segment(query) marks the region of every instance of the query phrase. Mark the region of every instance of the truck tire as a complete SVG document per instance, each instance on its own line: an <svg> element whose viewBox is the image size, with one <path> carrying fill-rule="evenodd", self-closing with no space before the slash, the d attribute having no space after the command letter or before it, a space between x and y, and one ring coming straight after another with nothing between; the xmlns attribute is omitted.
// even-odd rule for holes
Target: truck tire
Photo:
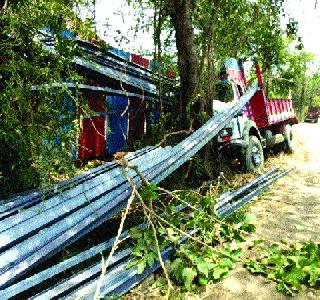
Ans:
<svg viewBox="0 0 320 300"><path fill-rule="evenodd" d="M262 167L263 167L264 161L264 155L262 146L260 141L256 136L252 135L249 138L248 145L245 151L245 170L248 172L256 171Z"/></svg>
<svg viewBox="0 0 320 300"><path fill-rule="evenodd" d="M289 154L293 153L293 146L292 137L293 139L292 129L291 125L287 124L285 127L285 130L283 134L284 138L284 152Z"/></svg>

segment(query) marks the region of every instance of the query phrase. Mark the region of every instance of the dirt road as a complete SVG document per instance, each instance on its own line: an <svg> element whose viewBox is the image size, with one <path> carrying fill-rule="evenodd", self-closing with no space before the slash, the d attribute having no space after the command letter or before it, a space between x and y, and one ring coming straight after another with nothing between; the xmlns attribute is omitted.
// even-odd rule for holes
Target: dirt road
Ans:
<svg viewBox="0 0 320 300"><path fill-rule="evenodd" d="M271 241L284 241L289 242L306 241L310 240L320 243L320 123L316 124L303 123L294 126L294 135L295 151L293 155L280 154L267 160L266 167L278 165L284 167L295 166L295 170L272 186L270 190L257 200L252 203L249 210L257 215L258 224L256 234L258 238ZM245 300L256 299L282 299L291 298L283 296L276 292L274 283L268 281L261 276L254 276L240 266L228 277L222 282L208 286L206 292L200 297L203 299L241 299ZM320 290L306 290L299 294L296 298L301 299L320 299Z"/></svg>

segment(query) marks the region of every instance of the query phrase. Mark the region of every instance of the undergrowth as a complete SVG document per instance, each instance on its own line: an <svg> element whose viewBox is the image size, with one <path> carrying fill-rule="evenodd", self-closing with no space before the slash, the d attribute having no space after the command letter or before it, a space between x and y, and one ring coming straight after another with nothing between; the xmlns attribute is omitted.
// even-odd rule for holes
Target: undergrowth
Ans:
<svg viewBox="0 0 320 300"><path fill-rule="evenodd" d="M277 283L276 290L287 295L293 296L297 292L308 287L315 288L319 288L320 280L320 244L315 244L314 242L296 243L291 245L283 244L273 244L268 247L264 241L257 241L254 248L256 255L251 259L245 262L245 266L251 273L260 274Z"/></svg>
<svg viewBox="0 0 320 300"><path fill-rule="evenodd" d="M255 230L256 219L255 215L249 214L242 209L226 219L222 220L216 216L214 208L217 193L212 193L212 188L176 191L170 192L151 184L143 189L140 194L145 202L152 211L152 220L157 232L158 244L161 252L168 247L174 247L175 251L174 257L166 262L166 271L170 278L159 277L152 286L157 289L160 294L168 295L173 299L183 298L186 292L197 292L203 286L220 280L228 276L238 263L243 264L252 274L260 274L277 283L277 291L290 296L301 290L308 288L318 288L320 281L320 245L312 242L289 245L284 243L267 246L268 242L256 239L252 234ZM146 227L131 229L131 235L133 239L134 249L131 255L135 258L128 264L128 268L136 266L140 275L148 268L153 266L158 259L158 253L153 232L151 226L146 225ZM252 241L246 244L250 236ZM174 289L169 290L172 285ZM250 259L247 258L249 253Z"/></svg>
<svg viewBox="0 0 320 300"><path fill-rule="evenodd" d="M140 194L143 199L154 210L153 221L156 228L158 243L161 251L169 246L175 247L175 256L166 265L170 280L183 291L195 291L199 287L226 277L240 259L243 252L241 244L246 240L246 236L255 230L255 218L251 215L246 215L241 211L226 220L220 220L215 214L214 206L216 202L215 196L210 195L210 189L204 195L195 190L166 192L154 185L149 185L142 190ZM133 239L134 247L132 254L135 258L128 264L128 268L135 266L140 274L148 267L152 267L158 258L156 245L152 228L147 226L142 228L133 228L130 233ZM165 294L165 288L162 289Z"/></svg>

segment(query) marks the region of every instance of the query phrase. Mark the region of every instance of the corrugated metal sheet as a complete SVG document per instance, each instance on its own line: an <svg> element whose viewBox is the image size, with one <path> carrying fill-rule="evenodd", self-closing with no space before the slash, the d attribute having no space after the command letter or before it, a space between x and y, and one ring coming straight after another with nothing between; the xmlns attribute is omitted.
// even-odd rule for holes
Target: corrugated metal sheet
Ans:
<svg viewBox="0 0 320 300"><path fill-rule="evenodd" d="M122 149L127 145L128 135L128 124L129 126L128 111L129 107L128 98L126 97L112 96L108 96L107 101L108 107L114 112L108 116L107 142L107 150L108 154L113 154Z"/></svg>
<svg viewBox="0 0 320 300"><path fill-rule="evenodd" d="M146 125L146 114L145 110L146 106L145 107L145 102L142 98L142 100L131 100L129 106L130 110L129 119L129 141L132 142L135 140L140 140L144 137Z"/></svg>
<svg viewBox="0 0 320 300"><path fill-rule="evenodd" d="M125 60L130 61L131 55L130 53L116 48L111 47L107 49L109 50L108 51L117 56Z"/></svg>
<svg viewBox="0 0 320 300"><path fill-rule="evenodd" d="M136 54L131 54L131 60L132 62L137 64L147 69L149 68L150 61L148 60L150 59L148 59Z"/></svg>
<svg viewBox="0 0 320 300"><path fill-rule="evenodd" d="M3 289L8 287L20 278L29 270L33 268L69 244L78 239L104 222L122 209L131 193L130 187L124 178L120 167L109 164L110 169L84 181L62 193L55 194L42 203L34 205L20 212L2 220L0 224L0 286L2 295ZM255 85L243 96L237 104L228 111L217 115L211 119L203 126L183 141L174 147L156 148L132 159L131 162L136 165L150 182L157 183L168 176L197 152L218 133L255 93L258 87ZM140 178L130 169L129 174L137 186L141 185ZM134 273L130 275L127 280L131 280Z"/></svg>

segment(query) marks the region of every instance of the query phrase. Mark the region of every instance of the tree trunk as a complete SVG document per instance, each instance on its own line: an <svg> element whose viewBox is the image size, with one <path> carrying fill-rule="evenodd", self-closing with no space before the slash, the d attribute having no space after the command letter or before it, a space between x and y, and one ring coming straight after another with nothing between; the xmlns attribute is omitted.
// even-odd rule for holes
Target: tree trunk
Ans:
<svg viewBox="0 0 320 300"><path fill-rule="evenodd" d="M195 96L198 85L199 73L198 58L196 52L196 47L194 41L194 30L192 21L193 9L193 0L174 0L170 3L171 7L170 17L175 30L176 45L178 52L178 65L180 73L181 89L180 109L181 123L181 127L188 127L188 121L190 117L190 105Z"/></svg>
<svg viewBox="0 0 320 300"><path fill-rule="evenodd" d="M305 108L305 94L306 80L304 80L302 86L300 97L300 110L299 115L300 121L303 121L305 116L304 112Z"/></svg>

